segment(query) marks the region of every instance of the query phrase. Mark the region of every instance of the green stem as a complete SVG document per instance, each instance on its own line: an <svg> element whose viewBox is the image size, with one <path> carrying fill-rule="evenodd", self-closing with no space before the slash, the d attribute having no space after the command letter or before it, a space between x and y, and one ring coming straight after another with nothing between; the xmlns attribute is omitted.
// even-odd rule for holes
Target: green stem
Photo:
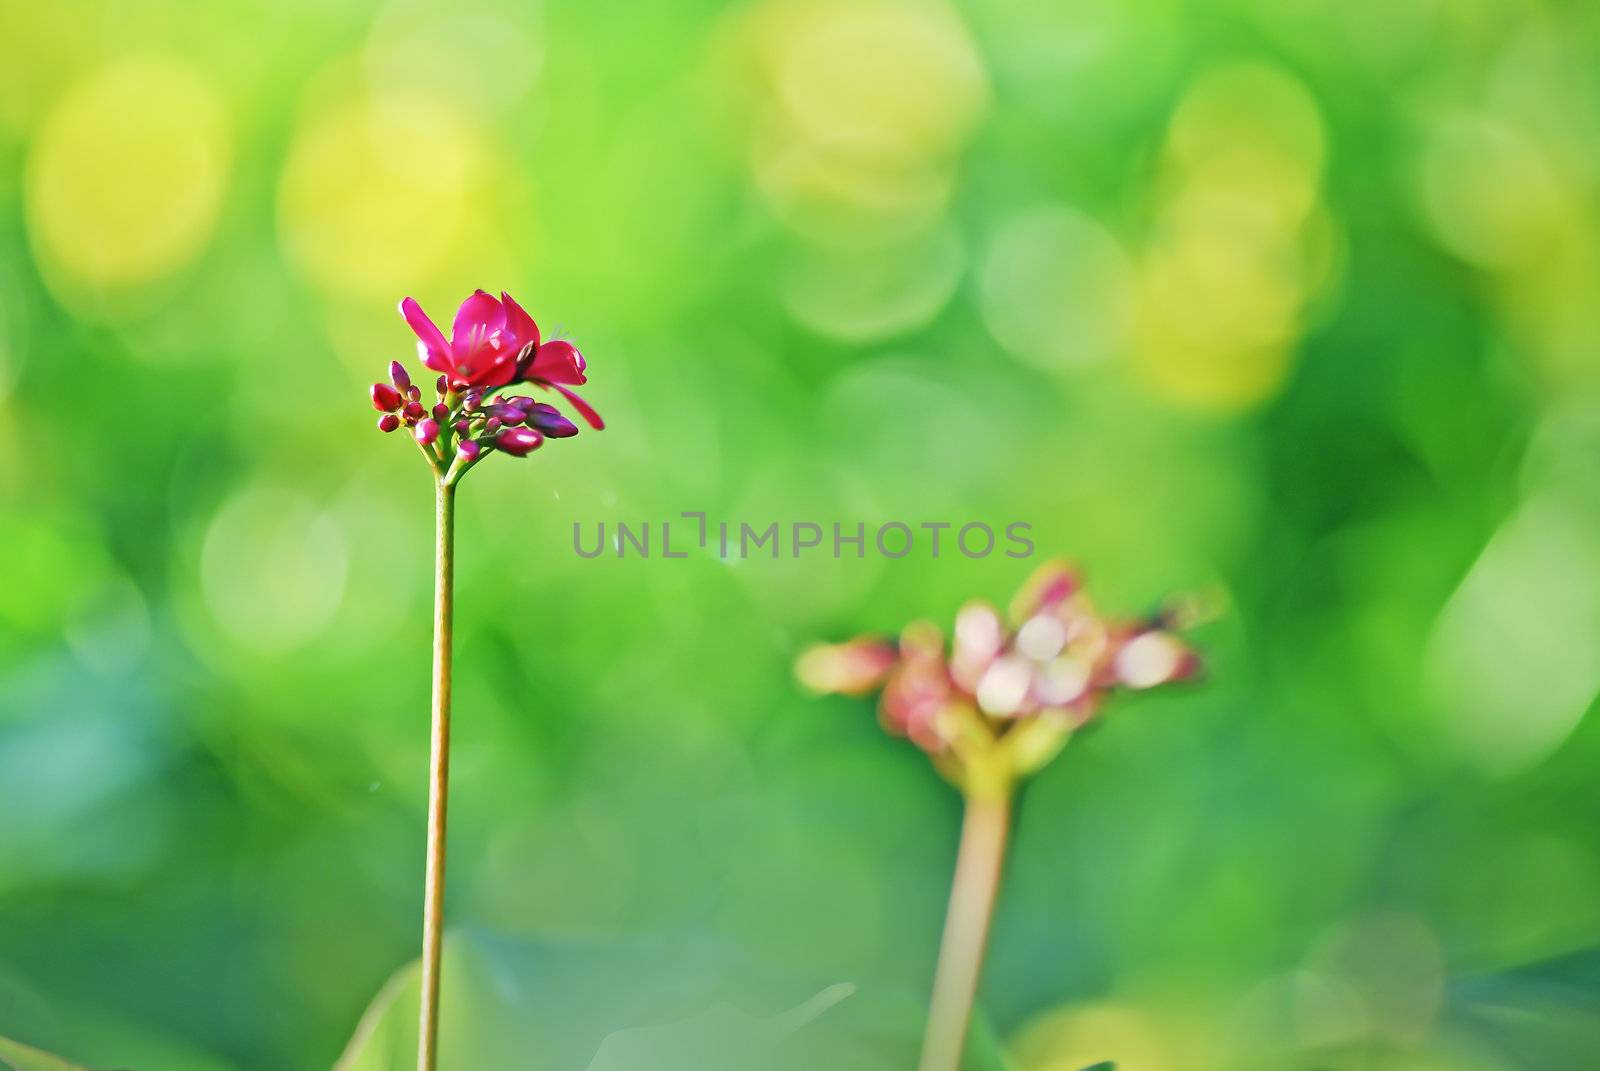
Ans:
<svg viewBox="0 0 1600 1071"><path fill-rule="evenodd" d="M437 1071L440 977L444 901L449 763L452 650L454 526L454 484L443 478L437 481L435 595L430 766L418 1060L418 1071Z"/></svg>
<svg viewBox="0 0 1600 1071"><path fill-rule="evenodd" d="M958 1071L972 1014L1001 877L1010 824L1013 787L1009 780L967 791L960 845L918 1071Z"/></svg>

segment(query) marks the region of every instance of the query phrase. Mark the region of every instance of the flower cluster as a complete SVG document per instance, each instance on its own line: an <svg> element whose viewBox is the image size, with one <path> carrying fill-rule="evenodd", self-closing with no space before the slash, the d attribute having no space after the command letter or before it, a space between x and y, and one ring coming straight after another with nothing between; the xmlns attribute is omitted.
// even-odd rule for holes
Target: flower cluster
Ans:
<svg viewBox="0 0 1600 1071"><path fill-rule="evenodd" d="M535 321L505 292L498 299L479 289L459 306L448 341L415 300L408 297L400 305L401 314L418 337L418 352L425 366L438 374L433 386L434 401L425 407L422 391L399 361L391 362L389 381L371 385L372 406L381 413L377 426L384 433L407 427L439 473L457 475L494 449L518 457L526 456L549 439L576 435L579 428L554 406L523 395L488 394L496 389L525 384L559 393L597 431L605 426L598 414L569 388L586 383L584 358L569 341L542 341Z"/></svg>
<svg viewBox="0 0 1600 1071"><path fill-rule="evenodd" d="M1109 693L1118 688L1141 690L1193 676L1200 668L1198 656L1175 635L1178 614L1169 611L1141 621L1115 622L1100 617L1081 590L1077 572L1055 561L1039 569L1013 600L1009 623L988 603L971 602L959 611L948 650L938 627L925 622L912 623L895 642L873 637L810 648L795 667L801 682L816 691L860 695L881 689L880 716L887 731L908 738L930 755L943 773L965 789L978 776L1013 778L1031 773L1053 757L1071 733L1092 719Z"/></svg>

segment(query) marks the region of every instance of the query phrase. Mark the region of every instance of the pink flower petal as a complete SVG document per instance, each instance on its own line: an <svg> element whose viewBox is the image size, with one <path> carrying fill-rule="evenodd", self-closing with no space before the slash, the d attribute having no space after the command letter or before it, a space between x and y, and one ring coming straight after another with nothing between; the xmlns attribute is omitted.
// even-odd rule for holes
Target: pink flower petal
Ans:
<svg viewBox="0 0 1600 1071"><path fill-rule="evenodd" d="M476 369L472 379L473 385L485 388L496 388L508 385L516 379L517 375L516 351L502 350L495 354L484 367Z"/></svg>
<svg viewBox="0 0 1600 1071"><path fill-rule="evenodd" d="M586 363L581 354L571 343L564 340L552 340L539 346L535 352L533 358L523 369L523 377L530 380L541 380L553 384L582 385L586 383L585 373Z"/></svg>
<svg viewBox="0 0 1600 1071"><path fill-rule="evenodd" d="M476 291L461 304L455 316L451 341L452 347L461 357L461 351L473 349L491 335L505 327L505 310L497 299L480 289Z"/></svg>
<svg viewBox="0 0 1600 1071"><path fill-rule="evenodd" d="M537 350L540 340L540 332L534 320L509 294L503 291L501 295L501 301L504 312L506 330L512 337L510 347L515 353L531 343Z"/></svg>
<svg viewBox="0 0 1600 1071"><path fill-rule="evenodd" d="M563 395L594 430L603 430L605 426L603 421L596 411L582 399L566 387L559 384L550 383L549 386Z"/></svg>
<svg viewBox="0 0 1600 1071"><path fill-rule="evenodd" d="M399 309L403 317L419 339L419 351L425 365L434 371L449 372L452 367L451 349L439 328L435 325L413 298L407 297L400 304Z"/></svg>

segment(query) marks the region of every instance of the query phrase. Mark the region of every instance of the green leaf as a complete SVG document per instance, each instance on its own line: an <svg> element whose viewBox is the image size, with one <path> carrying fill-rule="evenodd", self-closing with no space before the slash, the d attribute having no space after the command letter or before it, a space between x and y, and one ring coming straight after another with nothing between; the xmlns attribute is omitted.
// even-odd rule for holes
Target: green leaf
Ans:
<svg viewBox="0 0 1600 1071"><path fill-rule="evenodd" d="M88 1071L81 1066L15 1041L0 1037L0 1067L7 1071Z"/></svg>
<svg viewBox="0 0 1600 1071"><path fill-rule="evenodd" d="M136 1071L238 1071L235 1065L186 1039L174 1037L103 1007L85 1007L68 1001L52 1000L48 1026L35 1020L33 1038L60 1048L70 1043L73 1054L85 1063L72 1062L8 1039L0 1038L0 1071L82 1071L89 1066Z"/></svg>
<svg viewBox="0 0 1600 1071"><path fill-rule="evenodd" d="M923 998L898 991L864 987L849 1000L841 1003L804 1032L793 1035L770 1067L775 1071L881 1071L885 1068L916 1067L920 1054L926 1014ZM1003 1053L981 1012L975 1015L962 1060L962 1071L1009 1071ZM654 1071L648 1064L628 1071ZM753 1065L767 1071L767 1065Z"/></svg>
<svg viewBox="0 0 1600 1071"><path fill-rule="evenodd" d="M718 1004L694 1017L658 1026L634 1028L616 1032L606 1037L588 1071L745 1071L752 1068L771 1068L787 1066L786 1054L805 1048L795 1037L840 1002L854 995L855 987L841 983L823 991L800 1006L761 1020L727 1004Z"/></svg>
<svg viewBox="0 0 1600 1071"><path fill-rule="evenodd" d="M519 1071L568 1071L586 1066L608 1034L627 1026L692 1014L714 1002L717 983L727 973L729 958L716 952L672 942L613 945L573 942L539 942L501 937L479 931L459 931L446 936L440 1016L440 1066L445 1071L514 1066ZM362 1017L334 1071L411 1071L415 1070L420 992L418 963L401 968L384 986Z"/></svg>
<svg viewBox="0 0 1600 1071"><path fill-rule="evenodd" d="M925 1011L919 998L878 988L776 977L703 940L620 945L541 942L502 938L476 931L447 935L441 1017L440 1071L514 1067L521 1071L751 1071L880 1071L884 1067L916 1066ZM365 1014L334 1071L415 1071L419 990L417 964L408 965L389 980ZM1001 1051L980 1015L971 1034L962 1071L1007 1071Z"/></svg>

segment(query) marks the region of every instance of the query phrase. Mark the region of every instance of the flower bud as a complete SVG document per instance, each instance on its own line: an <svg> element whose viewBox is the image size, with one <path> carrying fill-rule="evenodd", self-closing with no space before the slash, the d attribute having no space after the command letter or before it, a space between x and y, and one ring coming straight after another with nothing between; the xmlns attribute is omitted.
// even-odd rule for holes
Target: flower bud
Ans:
<svg viewBox="0 0 1600 1071"><path fill-rule="evenodd" d="M1027 619L1040 612L1055 612L1077 592L1080 586L1080 577L1075 569L1060 561L1051 561L1040 566L1026 582L1011 604L1010 611L1012 619L1019 622Z"/></svg>
<svg viewBox="0 0 1600 1071"><path fill-rule="evenodd" d="M1034 666L1028 659L1019 655L1008 654L990 664L978 682L975 691L975 697L981 710L985 713L997 718L1010 718L1032 711L1030 692L1033 684Z"/></svg>
<svg viewBox="0 0 1600 1071"><path fill-rule="evenodd" d="M450 411L448 406L444 402L439 402L433 406L431 411L433 418L443 424L447 419Z"/></svg>
<svg viewBox="0 0 1600 1071"><path fill-rule="evenodd" d="M810 690L820 693L838 693L850 695L862 695L880 686L898 661L897 653L891 645L875 640L863 638L837 645L816 645L806 650L796 663L795 672L801 683Z"/></svg>
<svg viewBox="0 0 1600 1071"><path fill-rule="evenodd" d="M538 431L521 426L502 429L495 438L495 445L506 452L518 457L525 456L541 445L544 438Z"/></svg>
<svg viewBox="0 0 1600 1071"><path fill-rule="evenodd" d="M1156 629L1136 634L1122 645L1115 655L1112 668L1119 682L1134 690L1142 690L1194 675L1199 667L1198 660L1189 649L1171 634Z"/></svg>
<svg viewBox="0 0 1600 1071"><path fill-rule="evenodd" d="M422 407L419 402L411 401L406 404L404 408L404 414L409 420L414 422L421 419L426 415L426 411Z"/></svg>
<svg viewBox="0 0 1600 1071"><path fill-rule="evenodd" d="M393 412L399 409L401 405L401 396L395 388L387 384L381 383L374 383L371 387L370 395L374 408L381 412Z"/></svg>
<svg viewBox="0 0 1600 1071"><path fill-rule="evenodd" d="M1002 654L1006 641L1004 625L997 611L984 602L976 601L963 606L956 616L950 661L951 677L965 690L973 692L993 662Z"/></svg>
<svg viewBox="0 0 1600 1071"><path fill-rule="evenodd" d="M405 389L405 394L408 399L412 401L420 401L421 393L419 388L413 384Z"/></svg>
<svg viewBox="0 0 1600 1071"><path fill-rule="evenodd" d="M497 401L481 407L480 412L492 419L498 420L502 425L523 423L524 412L520 408L506 404L504 401Z"/></svg>
<svg viewBox="0 0 1600 1071"><path fill-rule="evenodd" d="M409 389L411 385L410 378L400 361L392 361L389 369L391 381L397 390L403 392Z"/></svg>
<svg viewBox="0 0 1600 1071"><path fill-rule="evenodd" d="M480 407L482 399L482 392L474 391L470 391L464 397L462 403L463 409L467 412L474 412Z"/></svg>
<svg viewBox="0 0 1600 1071"><path fill-rule="evenodd" d="M377 426L380 431L386 433L392 432L398 428L401 422L399 417L393 413L386 413L377 421Z"/></svg>
<svg viewBox="0 0 1600 1071"><path fill-rule="evenodd" d="M424 446L432 444L438 437L440 428L437 422L430 418L419 421L414 428L414 435L417 441Z"/></svg>
<svg viewBox="0 0 1600 1071"><path fill-rule="evenodd" d="M476 440L464 439L458 443L457 452L462 458L469 462L475 461L482 454L482 447Z"/></svg>
<svg viewBox="0 0 1600 1071"><path fill-rule="evenodd" d="M463 418L454 422L453 426L458 435L465 436L470 430L470 423L467 419Z"/></svg>
<svg viewBox="0 0 1600 1071"><path fill-rule="evenodd" d="M486 431L492 434L498 432L504 423L498 416L491 416L486 422L485 427Z"/></svg>
<svg viewBox="0 0 1600 1071"><path fill-rule="evenodd" d="M436 393L441 396L447 393L448 389L447 377L441 374L436 381Z"/></svg>
<svg viewBox="0 0 1600 1071"><path fill-rule="evenodd" d="M545 403L536 403L526 418L526 424L535 428L548 437L559 438L571 437L579 433L577 426L552 406Z"/></svg>

